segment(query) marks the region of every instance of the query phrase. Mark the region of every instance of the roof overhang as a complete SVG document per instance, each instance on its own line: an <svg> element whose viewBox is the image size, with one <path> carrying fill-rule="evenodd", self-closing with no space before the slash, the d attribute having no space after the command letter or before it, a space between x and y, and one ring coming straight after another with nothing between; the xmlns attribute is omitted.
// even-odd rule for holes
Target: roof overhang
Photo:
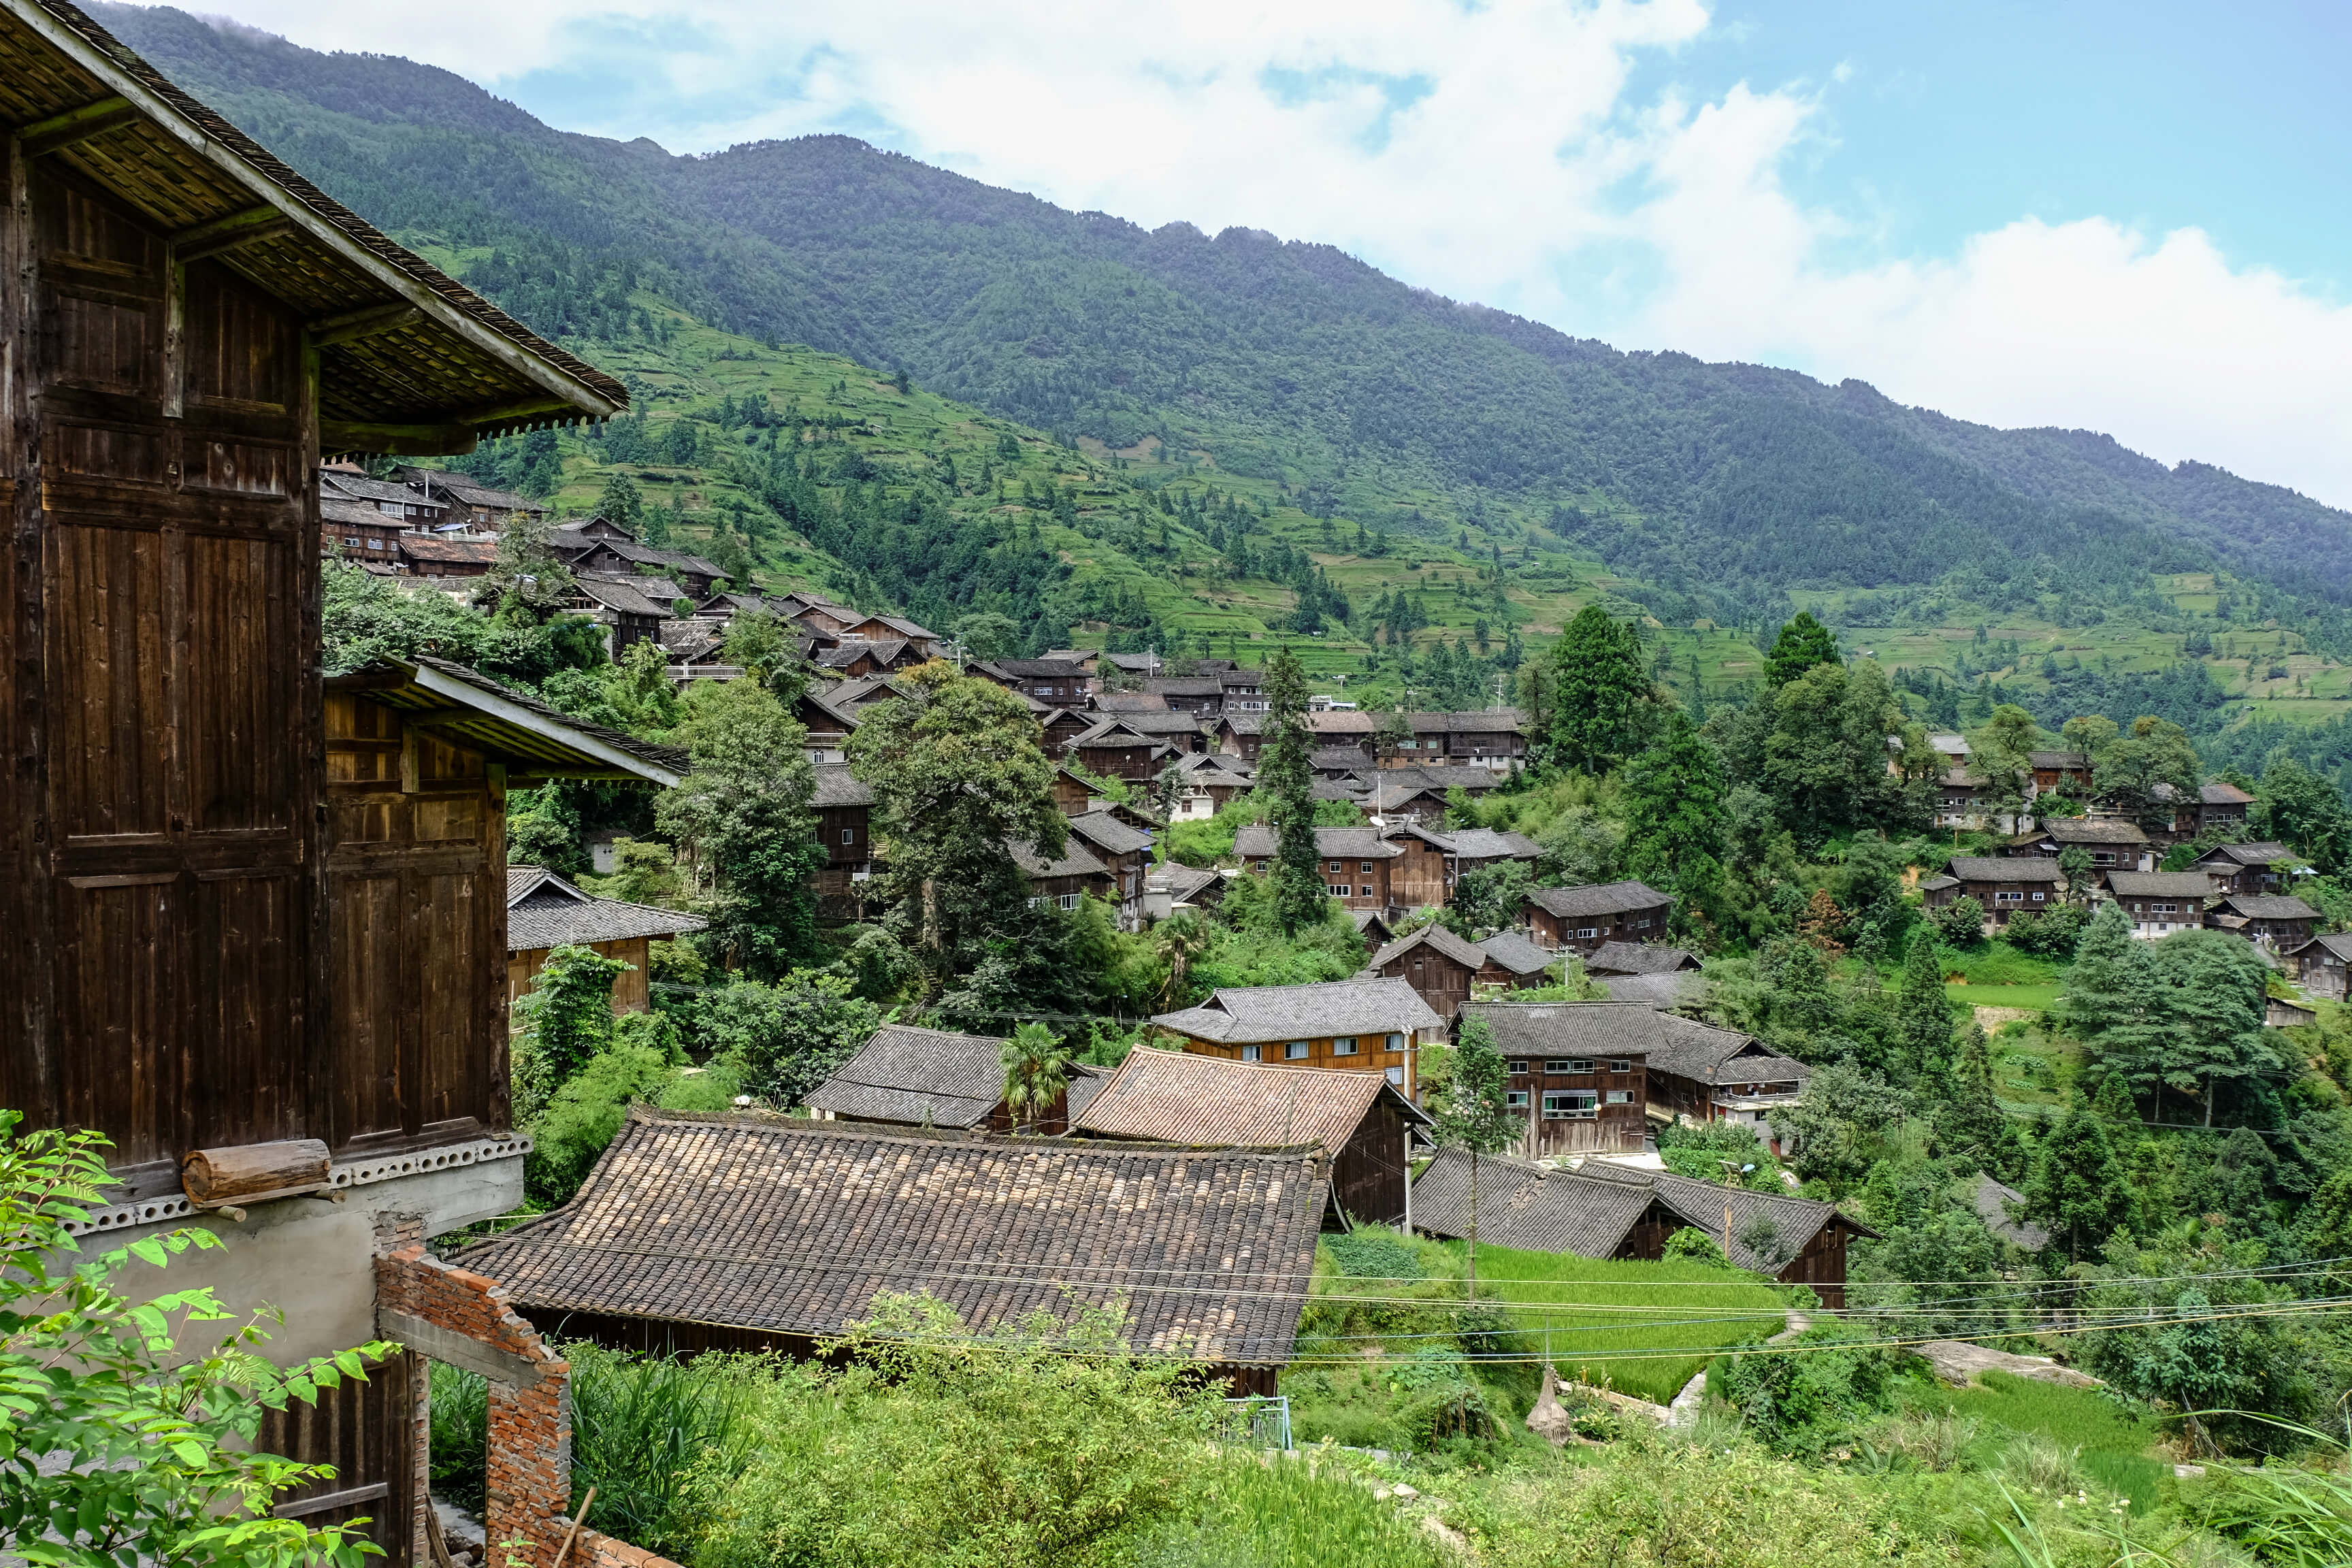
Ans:
<svg viewBox="0 0 2352 1568"><path fill-rule="evenodd" d="M574 721L477 677L469 679L431 664L384 659L352 673L327 679L327 690L361 694L401 713L404 721L427 730L508 768L509 784L528 784L558 778L637 782L677 787L688 771L674 752Z"/></svg>
<svg viewBox="0 0 2352 1568"><path fill-rule="evenodd" d="M445 455L472 449L478 437L556 423L607 417L628 406L620 384L537 335L333 202L70 6L35 0L0 0L0 70L29 48L69 68L35 73L16 59L13 97L35 113L12 128L28 154L57 158L136 208L170 237L181 259L214 258L312 315L306 336L320 358L322 450ZM394 386L407 389L405 405L385 403L382 394Z"/></svg>

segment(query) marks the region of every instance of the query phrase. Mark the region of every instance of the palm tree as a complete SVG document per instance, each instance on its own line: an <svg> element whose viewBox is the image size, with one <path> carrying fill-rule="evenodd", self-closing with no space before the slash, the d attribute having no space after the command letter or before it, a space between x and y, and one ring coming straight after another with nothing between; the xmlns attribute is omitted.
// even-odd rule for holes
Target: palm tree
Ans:
<svg viewBox="0 0 2352 1568"><path fill-rule="evenodd" d="M1162 1006L1172 1008L1183 1005L1191 965L1209 947L1212 934L1207 924L1194 910L1187 909L1175 911L1153 930L1155 952L1168 964L1168 976L1161 994Z"/></svg>
<svg viewBox="0 0 2352 1568"><path fill-rule="evenodd" d="M1034 1124L1066 1094L1074 1056L1066 1042L1042 1024L1024 1023L1001 1046L1000 1061L1004 1072L1003 1100L1016 1133Z"/></svg>

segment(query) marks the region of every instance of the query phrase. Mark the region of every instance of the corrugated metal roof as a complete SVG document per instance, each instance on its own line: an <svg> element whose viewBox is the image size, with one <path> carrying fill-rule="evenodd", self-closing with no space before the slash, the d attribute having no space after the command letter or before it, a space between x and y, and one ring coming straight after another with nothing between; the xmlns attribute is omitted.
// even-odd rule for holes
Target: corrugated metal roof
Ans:
<svg viewBox="0 0 2352 1568"><path fill-rule="evenodd" d="M636 1108L577 1195L561 1209L457 1255L461 1265L500 1280L519 1310L552 1319L569 1310L820 1336L866 1316L877 1292L930 1292L982 1331L1042 1310L1066 1316L1071 1300L1127 1305L1123 1338L1140 1352L1227 1364L1278 1364L1289 1359L1328 1193L1328 1160L1318 1151L1202 1151L1080 1140L944 1136L799 1119L689 1116Z"/></svg>

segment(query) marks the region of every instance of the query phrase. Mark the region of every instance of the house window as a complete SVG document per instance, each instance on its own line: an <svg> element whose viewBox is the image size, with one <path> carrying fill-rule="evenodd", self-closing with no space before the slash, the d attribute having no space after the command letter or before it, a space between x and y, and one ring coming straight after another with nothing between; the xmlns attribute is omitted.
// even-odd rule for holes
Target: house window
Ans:
<svg viewBox="0 0 2352 1568"><path fill-rule="evenodd" d="M1528 1109L1530 1101L1528 1090L1507 1090L1506 1098L1507 1110L1524 1112Z"/></svg>
<svg viewBox="0 0 2352 1568"><path fill-rule="evenodd" d="M1607 1103L1613 1105L1630 1104L1632 1100L1631 1090L1613 1089L1607 1092Z"/></svg>
<svg viewBox="0 0 2352 1568"><path fill-rule="evenodd" d="M1358 1054L1358 1044L1356 1037L1337 1037L1333 1042L1332 1051L1335 1056L1341 1056Z"/></svg>
<svg viewBox="0 0 2352 1568"><path fill-rule="evenodd" d="M1373 863L1368 859L1360 863L1360 871L1363 874L1370 874L1373 869Z"/></svg>
<svg viewBox="0 0 2352 1568"><path fill-rule="evenodd" d="M841 842L845 845L854 845L856 841L856 833L854 828L845 828L842 830Z"/></svg>
<svg viewBox="0 0 2352 1568"><path fill-rule="evenodd" d="M1062 894L1057 900L1060 908L1066 910L1076 910L1079 906L1082 895L1077 892Z"/></svg>
<svg viewBox="0 0 2352 1568"><path fill-rule="evenodd" d="M1580 928L1577 932L1578 937L1581 939L1591 939L1596 937L1599 933L1597 928Z"/></svg>
<svg viewBox="0 0 2352 1568"><path fill-rule="evenodd" d="M1633 929L1637 930L1648 930L1652 924L1652 921L1646 918L1634 923Z"/></svg>
<svg viewBox="0 0 2352 1568"><path fill-rule="evenodd" d="M1507 1073L1516 1076L1525 1076L1528 1070L1528 1061L1521 1059L1513 1059L1507 1062Z"/></svg>
<svg viewBox="0 0 2352 1568"><path fill-rule="evenodd" d="M2158 903L2150 906L2152 912L2168 915L2176 912L2176 906L2171 903Z"/></svg>
<svg viewBox="0 0 2352 1568"><path fill-rule="evenodd" d="M1349 884L1330 884L1328 889L1331 896L1338 898L1344 899L1349 896L1351 891Z"/></svg>
<svg viewBox="0 0 2352 1568"><path fill-rule="evenodd" d="M1335 874L1342 872L1344 868L1343 862L1335 860L1328 863L1328 870Z"/></svg>
<svg viewBox="0 0 2352 1568"><path fill-rule="evenodd" d="M1390 1052L1402 1051L1405 1044L1402 1033L1389 1033L1385 1038L1385 1049Z"/></svg>
<svg viewBox="0 0 2352 1568"><path fill-rule="evenodd" d="M2045 895L2042 891L2037 890L2032 893L2032 900L2037 902L2045 901Z"/></svg>
<svg viewBox="0 0 2352 1568"><path fill-rule="evenodd" d="M1547 1091L1542 1098L1542 1114L1545 1119L1591 1119L1597 1116L1598 1098L1593 1091Z"/></svg>
<svg viewBox="0 0 2352 1568"><path fill-rule="evenodd" d="M1392 1086L1402 1089L1405 1081L1404 1068L1401 1066L1390 1066L1385 1070L1384 1075L1388 1082Z"/></svg>
<svg viewBox="0 0 2352 1568"><path fill-rule="evenodd" d="M2017 890L1998 890L1994 896L1996 904L2020 903L2023 902L2023 892Z"/></svg>
<svg viewBox="0 0 2352 1568"><path fill-rule="evenodd" d="M1633 1062L1629 1059L1611 1059L1607 1069L1612 1073L1627 1073L1633 1070Z"/></svg>
<svg viewBox="0 0 2352 1568"><path fill-rule="evenodd" d="M1370 898L1374 896L1375 890L1371 885L1362 885L1359 890L1361 897Z"/></svg>
<svg viewBox="0 0 2352 1568"><path fill-rule="evenodd" d="M1553 1058L1545 1060L1544 1070L1547 1074L1590 1074L1592 1070L1592 1062L1586 1058Z"/></svg>
<svg viewBox="0 0 2352 1568"><path fill-rule="evenodd" d="M1286 1042L1284 1047L1285 1059L1294 1060L1304 1059L1309 1056L1309 1046L1307 1042L1300 1041Z"/></svg>

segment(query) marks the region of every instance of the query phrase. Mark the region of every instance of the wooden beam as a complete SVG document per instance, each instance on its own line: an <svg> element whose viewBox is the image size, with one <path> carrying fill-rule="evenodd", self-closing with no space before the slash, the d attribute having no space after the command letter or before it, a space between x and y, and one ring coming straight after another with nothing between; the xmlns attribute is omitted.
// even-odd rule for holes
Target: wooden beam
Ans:
<svg viewBox="0 0 2352 1568"><path fill-rule="evenodd" d="M584 417L577 405L569 400L552 396L541 395L506 404L484 405L462 411L459 416L470 424L478 425L497 423L537 415L563 416L572 418Z"/></svg>
<svg viewBox="0 0 2352 1568"><path fill-rule="evenodd" d="M184 229L171 237L176 256L183 263L199 259L291 231L293 221L277 206L256 205Z"/></svg>
<svg viewBox="0 0 2352 1568"><path fill-rule="evenodd" d="M119 128L141 118L140 110L125 97L114 94L17 128L16 133L23 154L28 159L41 157Z"/></svg>
<svg viewBox="0 0 2352 1568"><path fill-rule="evenodd" d="M411 425L346 422L321 420L320 426L320 448L326 453L354 452L418 456L459 455L474 450L478 435L470 425Z"/></svg>
<svg viewBox="0 0 2352 1568"><path fill-rule="evenodd" d="M348 343L425 320L424 311L411 303L402 301L392 304L359 310L322 318L308 325L312 343L320 348Z"/></svg>

